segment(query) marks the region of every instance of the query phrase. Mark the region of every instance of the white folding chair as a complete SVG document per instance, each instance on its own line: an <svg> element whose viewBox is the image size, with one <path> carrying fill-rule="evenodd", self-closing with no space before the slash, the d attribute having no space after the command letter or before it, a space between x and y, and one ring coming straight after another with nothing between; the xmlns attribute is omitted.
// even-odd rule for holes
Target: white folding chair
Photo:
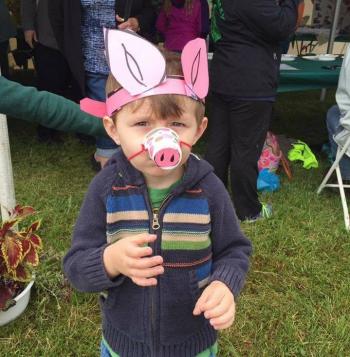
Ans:
<svg viewBox="0 0 350 357"><path fill-rule="evenodd" d="M339 163L342 158L350 147L350 135L345 143L343 147L338 146L336 157L334 162L324 178L317 191L317 194L320 194L324 187L335 187L339 188L339 191L341 199L343 210L345 226L347 231L350 231L350 221L348 207L344 189L346 188L350 188L350 185L344 185L340 170ZM337 180L338 184L329 184L327 183L334 171L336 172Z"/></svg>

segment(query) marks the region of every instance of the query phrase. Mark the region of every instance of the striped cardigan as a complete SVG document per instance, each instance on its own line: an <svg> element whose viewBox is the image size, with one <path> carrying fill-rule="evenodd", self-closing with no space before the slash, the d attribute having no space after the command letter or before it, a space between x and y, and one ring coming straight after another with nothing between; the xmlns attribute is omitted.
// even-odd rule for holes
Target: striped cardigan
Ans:
<svg viewBox="0 0 350 357"><path fill-rule="evenodd" d="M221 182L213 173L211 165L190 155L182 182L172 190L159 209L152 211L143 177L126 159L120 150L101 173L95 177L85 198L74 232L72 246L64 259L64 269L67 276L74 286L81 291L98 291L107 290L108 298L101 298L101 305L103 316L103 334L110 347L122 357L192 357L212 345L217 338L216 332L203 316L193 316L192 312L196 301L207 284L214 280L219 280L225 283L236 297L242 287L249 264L248 258L251 252L251 244L240 231L230 198ZM102 260L103 251L107 245L119 239L144 232L150 232L157 235L157 240L152 245L154 255L162 255L164 261L165 273L159 277L157 286L144 288L136 285L127 277L120 276L112 280L106 275Z"/></svg>

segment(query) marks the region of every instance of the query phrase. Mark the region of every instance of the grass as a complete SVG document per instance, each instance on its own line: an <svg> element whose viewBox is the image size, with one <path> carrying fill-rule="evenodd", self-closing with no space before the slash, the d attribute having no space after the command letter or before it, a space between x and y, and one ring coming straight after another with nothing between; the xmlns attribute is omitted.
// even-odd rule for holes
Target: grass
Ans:
<svg viewBox="0 0 350 357"><path fill-rule="evenodd" d="M326 165L325 160L320 160L320 169L305 171L298 162L292 165L294 177L291 182L281 173L282 185L280 191L262 196L262 200L272 202L274 210L273 218L253 224L243 224L242 228L254 243L254 253L247 282L238 303L236 321L233 327L219 335L220 356L348 356L350 349L350 326L348 322L350 286L350 270L348 266L348 258L350 254L350 236L345 231L339 197L326 192L317 197L316 192ZM93 175L88 158L94 147L80 144L74 136L66 134L64 146L50 146L38 144L35 139L35 126L11 118L9 125L17 203L32 205L38 209L43 220L42 235L45 247L29 307L19 319L0 329L0 350L2 356L97 356L101 336L99 310L96 295L76 293L63 278L61 267L61 259L70 244L71 233L84 194ZM320 103L318 92L284 94L279 97L272 126L274 131L317 145L326 140L327 136L324 122L325 112L334 100L334 91L328 93L326 102ZM202 152L206 143L204 139L198 149Z"/></svg>

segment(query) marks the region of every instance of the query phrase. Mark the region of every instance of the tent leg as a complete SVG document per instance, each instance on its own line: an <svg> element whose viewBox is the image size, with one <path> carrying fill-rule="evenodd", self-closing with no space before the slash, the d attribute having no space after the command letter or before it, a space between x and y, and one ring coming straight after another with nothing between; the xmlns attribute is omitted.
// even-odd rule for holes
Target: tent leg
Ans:
<svg viewBox="0 0 350 357"><path fill-rule="evenodd" d="M13 177L11 158L8 133L7 120L5 115L0 114L0 196L1 216L3 221L9 217L8 211L15 207L15 197Z"/></svg>

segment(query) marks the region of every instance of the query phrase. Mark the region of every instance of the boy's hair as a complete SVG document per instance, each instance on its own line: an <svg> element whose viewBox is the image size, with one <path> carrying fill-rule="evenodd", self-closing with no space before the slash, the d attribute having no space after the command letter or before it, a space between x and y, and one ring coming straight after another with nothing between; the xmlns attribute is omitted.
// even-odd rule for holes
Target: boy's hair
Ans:
<svg viewBox="0 0 350 357"><path fill-rule="evenodd" d="M184 105L186 101L192 101L195 107L195 115L198 125L203 120L205 108L203 103L182 95L170 94L164 94L160 95L155 95L142 98L128 104L128 105L133 106L132 110L135 111L143 104L145 100L149 101L153 112L157 117L165 119L172 117L180 117L184 112ZM161 50L166 61L166 75L176 75L181 76L183 75L181 63L179 54L162 49ZM110 73L107 80L106 87L106 95L108 96L120 89L122 87L112 74ZM112 114L113 121L116 120L118 112Z"/></svg>

